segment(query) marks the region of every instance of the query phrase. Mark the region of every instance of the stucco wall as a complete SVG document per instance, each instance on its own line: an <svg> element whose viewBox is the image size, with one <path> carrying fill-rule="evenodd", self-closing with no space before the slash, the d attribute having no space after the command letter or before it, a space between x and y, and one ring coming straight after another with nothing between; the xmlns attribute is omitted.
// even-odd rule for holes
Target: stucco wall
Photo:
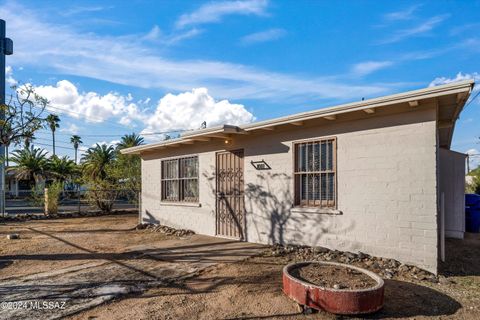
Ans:
<svg viewBox="0 0 480 320"><path fill-rule="evenodd" d="M465 231L465 181L464 177L465 173L465 155L460 153L440 148L439 151L439 187L440 195L443 191L445 202L445 233L447 237L458 238L462 239Z"/></svg>
<svg viewBox="0 0 480 320"><path fill-rule="evenodd" d="M277 242L324 246L341 250L356 251L397 259L406 263L412 263L435 272L437 265L437 223L436 146L435 107L428 108L399 114L369 117L362 120L340 122L336 121L324 126L294 127L287 131L273 132L254 138L249 136L234 138L231 149L243 148L245 156L246 241L265 243ZM190 229L199 233L215 235L215 203L214 190L215 152L226 149L222 141L217 142L168 149L154 153L142 155L142 207L144 220ZM291 211L293 195L292 165L292 143L301 139L335 136L337 140L338 209L342 215L331 215ZM200 207L163 206L160 200L160 158L198 153L200 172ZM272 170L258 171L249 162L264 159L270 166Z"/></svg>

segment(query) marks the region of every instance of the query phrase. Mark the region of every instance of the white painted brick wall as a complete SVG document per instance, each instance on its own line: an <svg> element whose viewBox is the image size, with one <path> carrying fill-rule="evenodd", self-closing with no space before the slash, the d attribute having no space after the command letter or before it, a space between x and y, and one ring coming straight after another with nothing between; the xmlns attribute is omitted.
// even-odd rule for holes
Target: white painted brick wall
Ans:
<svg viewBox="0 0 480 320"><path fill-rule="evenodd" d="M245 206L247 211L246 226L247 241L269 243L278 242L325 246L340 250L361 251L374 255L394 258L406 263L411 263L435 272L437 267L437 205L435 108L427 106L413 112L371 118L352 122L333 122L329 125L306 128L295 127L288 131L279 132L275 131L253 139L249 136L234 138L232 149L243 148L245 155L245 187L255 186L264 193L246 193ZM215 235L215 195L214 191L215 152L223 150L225 146L220 142L172 148L153 154L143 156L142 167L142 197L143 219L192 230L209 235ZM323 214L295 213L290 211L293 197L292 162L292 143L298 140L329 136L337 137L337 149L338 209L344 214L335 216ZM200 207L182 207L162 206L160 202L160 158L198 153L200 170ZM258 171L249 162L264 159L271 167L270 171Z"/></svg>

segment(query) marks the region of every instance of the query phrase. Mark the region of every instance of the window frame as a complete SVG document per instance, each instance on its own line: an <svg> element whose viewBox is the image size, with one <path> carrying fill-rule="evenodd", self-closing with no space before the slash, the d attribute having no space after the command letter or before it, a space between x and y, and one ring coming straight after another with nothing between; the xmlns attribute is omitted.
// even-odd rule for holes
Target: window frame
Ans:
<svg viewBox="0 0 480 320"><path fill-rule="evenodd" d="M337 137L333 136L329 136L295 141L292 143L293 173L294 206L298 208L306 208L329 209L337 209L338 201L337 165ZM306 171L297 171L298 165L298 160L297 153L299 149L299 145L318 142L317 143L327 142L332 141L332 170ZM333 188L334 196L332 200L308 200L301 200L300 189L300 179L297 179L297 176L312 174L323 174L326 173L333 173L334 176L333 181ZM320 170L321 168L321 162L320 164Z"/></svg>
<svg viewBox="0 0 480 320"><path fill-rule="evenodd" d="M199 159L198 155L189 155L187 156L175 157L162 159L161 162L160 183L161 185L161 203L181 203L194 204L199 203ZM185 170L181 166L183 160L192 158L196 159L196 177L181 177L183 171ZM185 197L184 192L184 187L185 181L190 181L192 180L196 181L197 195L195 198L191 197ZM177 198L175 199L167 198L166 194L166 190L165 186L167 181L176 181L177 183L176 190L177 188ZM171 161L176 161L176 173L177 173L175 178L164 178L165 168L165 163Z"/></svg>

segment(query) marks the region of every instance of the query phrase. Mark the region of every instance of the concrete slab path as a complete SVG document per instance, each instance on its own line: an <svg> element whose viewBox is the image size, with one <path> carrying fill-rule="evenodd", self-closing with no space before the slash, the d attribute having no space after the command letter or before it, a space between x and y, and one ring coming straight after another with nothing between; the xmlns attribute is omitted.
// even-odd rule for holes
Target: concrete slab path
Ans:
<svg viewBox="0 0 480 320"><path fill-rule="evenodd" d="M82 264L18 277L4 278L0 286L0 299L1 305L0 319L58 319L96 306L103 303L129 294L140 293L151 287L168 286L175 285L175 282L195 275L206 268L221 263L233 263L260 254L265 246L238 241L198 235L194 235L183 239L171 239L148 244L133 246L124 249L129 254L123 257L118 253L99 257L92 253L86 254L87 262ZM88 254L92 254L92 260L88 262Z"/></svg>

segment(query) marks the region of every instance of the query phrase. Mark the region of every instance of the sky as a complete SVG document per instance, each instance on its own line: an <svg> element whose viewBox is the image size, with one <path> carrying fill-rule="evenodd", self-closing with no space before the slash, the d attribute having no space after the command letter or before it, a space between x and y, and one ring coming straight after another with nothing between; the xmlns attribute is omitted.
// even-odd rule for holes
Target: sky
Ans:
<svg viewBox="0 0 480 320"><path fill-rule="evenodd" d="M74 156L69 139L72 134L79 134L84 142L82 150L98 143L115 144L124 133L141 132L148 143L163 139L165 132L198 129L205 120L208 127L226 123L236 125L405 91L467 79L480 79L480 1L276 1L270 0L202 1L0 1L0 17L7 22L7 35L14 41L14 54L7 57L7 82L11 85L32 84L38 93L50 100L49 112L60 115L61 121L57 134L57 154ZM480 96L463 111L457 124L451 149L474 154L480 154L479 136ZM36 145L51 150L51 134L47 129L37 133ZM480 157L472 157L471 167L480 164ZM478 84L472 96L480 89Z"/></svg>

